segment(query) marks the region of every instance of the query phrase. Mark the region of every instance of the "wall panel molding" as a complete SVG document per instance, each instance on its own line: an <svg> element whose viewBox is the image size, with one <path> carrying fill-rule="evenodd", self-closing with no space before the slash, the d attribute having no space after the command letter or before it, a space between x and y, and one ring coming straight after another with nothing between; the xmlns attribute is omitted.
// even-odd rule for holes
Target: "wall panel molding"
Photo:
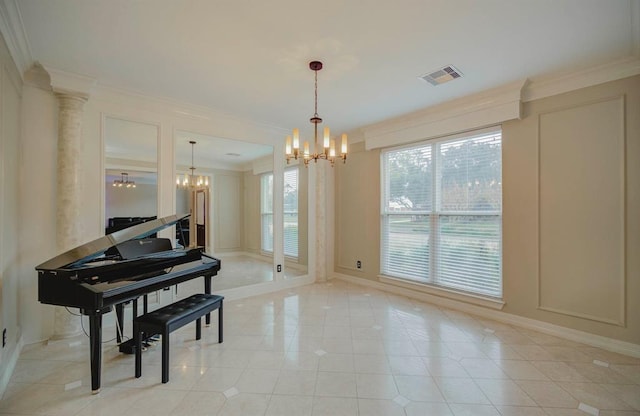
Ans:
<svg viewBox="0 0 640 416"><path fill-rule="evenodd" d="M618 326L626 326L625 215L625 96L616 96L555 109L538 114L538 242L537 309Z"/></svg>

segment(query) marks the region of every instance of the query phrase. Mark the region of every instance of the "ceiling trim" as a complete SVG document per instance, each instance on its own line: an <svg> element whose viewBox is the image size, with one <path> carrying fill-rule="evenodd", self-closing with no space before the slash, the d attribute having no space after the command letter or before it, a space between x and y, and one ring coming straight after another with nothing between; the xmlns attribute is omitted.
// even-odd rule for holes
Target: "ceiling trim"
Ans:
<svg viewBox="0 0 640 416"><path fill-rule="evenodd" d="M471 95L363 128L366 150L403 144L435 137L443 136L500 123L508 120L521 118L521 103L528 102L640 74L640 56L629 56L624 58L604 64L569 73L521 81L477 94Z"/></svg>
<svg viewBox="0 0 640 416"><path fill-rule="evenodd" d="M53 68L43 64L44 69L48 72L53 90L54 92L61 93L65 93L75 95L80 95L87 99L90 96L96 83L97 83L95 79L85 76Z"/></svg>
<svg viewBox="0 0 640 416"><path fill-rule="evenodd" d="M527 102L604 83L640 74L640 57L634 56L630 56L622 59L567 74L536 78L532 79L523 92L523 102Z"/></svg>
<svg viewBox="0 0 640 416"><path fill-rule="evenodd" d="M21 15L16 0L2 0L0 3L0 32L4 38L10 53L19 71L21 79L24 77L24 72L31 67L34 61L24 27Z"/></svg>
<svg viewBox="0 0 640 416"><path fill-rule="evenodd" d="M430 138L448 135L482 127L498 124L504 121L521 118L521 97L522 91L528 81L525 79L493 89L454 100L416 112L367 127L363 128L365 139L365 146L367 150L384 147L404 144Z"/></svg>
<svg viewBox="0 0 640 416"><path fill-rule="evenodd" d="M191 131L206 135L210 135L221 138L274 145L274 140L284 143L284 138L289 130L263 121L243 118L233 114L216 109L182 101L168 97L153 96L132 90L100 84L98 83L92 91L92 101L98 101L119 107L128 106L158 114L169 114L181 121L175 124L175 130ZM191 125L198 124L203 127L197 128L184 124L185 119L189 121ZM212 132L209 127L213 124L217 130Z"/></svg>

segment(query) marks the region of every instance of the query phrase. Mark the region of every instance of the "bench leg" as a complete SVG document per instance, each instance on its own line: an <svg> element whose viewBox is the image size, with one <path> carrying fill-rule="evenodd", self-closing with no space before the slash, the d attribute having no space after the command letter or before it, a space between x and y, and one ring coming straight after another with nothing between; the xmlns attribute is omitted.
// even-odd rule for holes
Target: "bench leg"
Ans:
<svg viewBox="0 0 640 416"><path fill-rule="evenodd" d="M201 338L201 318L197 318L196 321L196 340L200 340Z"/></svg>
<svg viewBox="0 0 640 416"><path fill-rule="evenodd" d="M134 322L133 328L135 348L135 377L137 378L141 377L142 355L142 349L141 334L137 324Z"/></svg>
<svg viewBox="0 0 640 416"><path fill-rule="evenodd" d="M167 383L169 380L169 332L165 329L162 334L162 383Z"/></svg>
<svg viewBox="0 0 640 416"><path fill-rule="evenodd" d="M219 320L218 326L219 330L218 329L219 335L219 343L223 343L223 303L221 300L220 305L220 306L218 310Z"/></svg>

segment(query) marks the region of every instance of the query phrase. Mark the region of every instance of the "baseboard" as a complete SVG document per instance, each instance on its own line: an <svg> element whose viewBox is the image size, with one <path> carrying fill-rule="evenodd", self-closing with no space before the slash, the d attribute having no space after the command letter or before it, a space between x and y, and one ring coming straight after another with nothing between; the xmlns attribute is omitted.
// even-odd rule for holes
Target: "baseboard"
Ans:
<svg viewBox="0 0 640 416"><path fill-rule="evenodd" d="M0 400L4 394L9 383L11 377L15 369L16 364L24 344L23 338L20 330L19 329L18 341L8 351L7 356L5 361L4 359L2 365L0 365Z"/></svg>
<svg viewBox="0 0 640 416"><path fill-rule="evenodd" d="M225 300L234 300L276 292L282 290L306 285L314 283L316 277L307 275L306 276L296 277L273 282L267 282L217 291L216 294L225 296Z"/></svg>
<svg viewBox="0 0 640 416"><path fill-rule="evenodd" d="M561 338L633 357L640 358L640 345L614 339L529 318L523 317L454 300L440 297L392 285L334 272L333 277L346 282L376 289L400 295L441 306L480 316L486 318L536 331Z"/></svg>

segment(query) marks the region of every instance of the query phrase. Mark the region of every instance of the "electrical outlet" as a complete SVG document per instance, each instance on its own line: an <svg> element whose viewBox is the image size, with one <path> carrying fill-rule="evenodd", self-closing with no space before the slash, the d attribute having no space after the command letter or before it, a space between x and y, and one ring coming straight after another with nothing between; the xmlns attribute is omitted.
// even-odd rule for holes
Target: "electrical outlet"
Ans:
<svg viewBox="0 0 640 416"><path fill-rule="evenodd" d="M5 327L2 332L2 347L4 348L6 346L7 336L7 330Z"/></svg>
<svg viewBox="0 0 640 416"><path fill-rule="evenodd" d="M277 270L278 274L280 272L282 272L282 265L278 264L277 266Z"/></svg>
<svg viewBox="0 0 640 416"><path fill-rule="evenodd" d="M356 267L357 269L361 269L362 267L362 263L359 259L356 263Z"/></svg>

